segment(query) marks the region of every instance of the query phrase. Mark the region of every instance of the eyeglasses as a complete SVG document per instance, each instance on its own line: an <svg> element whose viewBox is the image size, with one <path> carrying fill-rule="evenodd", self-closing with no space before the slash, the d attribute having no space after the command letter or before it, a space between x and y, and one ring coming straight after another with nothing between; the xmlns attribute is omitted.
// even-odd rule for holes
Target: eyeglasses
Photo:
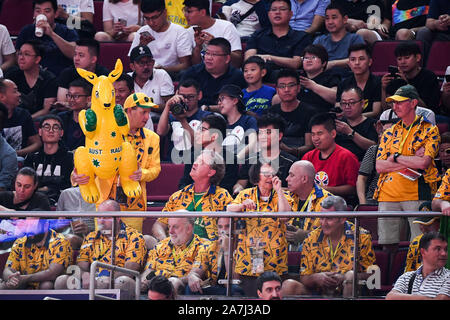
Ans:
<svg viewBox="0 0 450 320"><path fill-rule="evenodd" d="M58 131L62 129L60 125L55 124L52 126L49 124L46 124L42 125L42 128L46 131Z"/></svg>
<svg viewBox="0 0 450 320"><path fill-rule="evenodd" d="M223 95L225 96L219 96L217 100L219 102L221 102L225 100L225 98L229 98L230 97Z"/></svg>
<svg viewBox="0 0 450 320"><path fill-rule="evenodd" d="M319 58L316 56L305 56L301 58L303 59L301 60L312 61L316 60Z"/></svg>
<svg viewBox="0 0 450 320"><path fill-rule="evenodd" d="M276 174L274 172L266 171L262 171L259 173L265 177L269 177L267 178L271 177L274 177Z"/></svg>
<svg viewBox="0 0 450 320"><path fill-rule="evenodd" d="M189 101L195 100L194 99L198 96L196 95L186 95L180 94L183 98Z"/></svg>
<svg viewBox="0 0 450 320"><path fill-rule="evenodd" d="M288 7L281 7L279 8L270 8L269 11L272 12L278 12L276 11L284 12L290 10Z"/></svg>
<svg viewBox="0 0 450 320"><path fill-rule="evenodd" d="M222 56L226 56L229 54L221 53L217 53L206 51L205 53L204 51L204 56L210 56L215 57Z"/></svg>
<svg viewBox="0 0 450 320"><path fill-rule="evenodd" d="M277 88L280 89L286 89L286 88L290 89L298 85L297 83L291 83L287 84L281 84L277 85Z"/></svg>
<svg viewBox="0 0 450 320"><path fill-rule="evenodd" d="M144 60L135 61L134 63L138 64L140 66L145 66L145 65L149 66L153 64L154 64L154 60L152 59L150 60L146 60L142 61Z"/></svg>
<svg viewBox="0 0 450 320"><path fill-rule="evenodd" d="M68 100L73 99L78 100L79 98L84 96L85 97L89 96L89 95L73 94L75 95L70 94L66 94L67 101Z"/></svg>
<svg viewBox="0 0 450 320"><path fill-rule="evenodd" d="M165 10L161 11L160 12L160 13L154 16L150 17L144 15L143 17L145 21L155 21L161 16L164 11Z"/></svg>
<svg viewBox="0 0 450 320"><path fill-rule="evenodd" d="M363 100L359 100L357 101L341 102L340 103L341 106L344 107L348 106L352 107L358 103L362 101Z"/></svg>
<svg viewBox="0 0 450 320"><path fill-rule="evenodd" d="M19 51L18 53L17 51L17 55L20 56L18 57L23 56L27 58L34 56L38 56L34 54L24 53Z"/></svg>

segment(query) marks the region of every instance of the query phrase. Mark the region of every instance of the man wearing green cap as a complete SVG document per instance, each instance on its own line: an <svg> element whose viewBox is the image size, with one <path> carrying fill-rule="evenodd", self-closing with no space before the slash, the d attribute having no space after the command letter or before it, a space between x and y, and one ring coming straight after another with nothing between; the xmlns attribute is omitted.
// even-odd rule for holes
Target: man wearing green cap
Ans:
<svg viewBox="0 0 450 320"><path fill-rule="evenodd" d="M143 93L133 93L125 100L124 107L128 118L130 129L126 139L131 143L135 150L139 169L132 174L129 179L140 181L142 192L140 197L132 198L126 197L121 187L117 185L120 180L118 176L108 179L98 179L98 184L100 191L100 197L96 204L99 204L108 199L116 200L121 206L121 211L146 211L147 206L146 183L157 178L161 170L160 163L160 140L157 134L144 127L148 120L151 108L157 108L152 99ZM143 218L122 218L123 222L141 232L142 230ZM79 184L85 184L89 182L89 177L82 175L78 175L75 171L72 175L72 182Z"/></svg>
<svg viewBox="0 0 450 320"><path fill-rule="evenodd" d="M420 115L416 115L415 111L419 98L417 91L412 85L406 85L399 88L394 95L387 98L386 102L393 102L393 110L399 116L399 121L383 133L379 144L376 162L376 169L380 175L373 199L379 200L379 211L418 211L420 205L425 201L431 200L436 191L439 178L438 171L434 161L439 149L440 137L438 128ZM379 241L392 255L396 252L402 231L402 218L378 218L378 233ZM415 238L420 232L419 228L411 222L415 219L410 216L409 221L411 232L411 239Z"/></svg>

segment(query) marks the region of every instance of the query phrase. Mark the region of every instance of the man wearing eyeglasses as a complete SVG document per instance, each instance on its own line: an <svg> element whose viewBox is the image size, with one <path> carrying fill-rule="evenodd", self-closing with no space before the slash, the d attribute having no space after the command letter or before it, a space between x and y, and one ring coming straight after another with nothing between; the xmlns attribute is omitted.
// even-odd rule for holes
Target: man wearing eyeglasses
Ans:
<svg viewBox="0 0 450 320"><path fill-rule="evenodd" d="M51 205L55 205L59 197L61 190L65 189L70 187L70 173L73 169L73 156L61 142L62 137L64 132L61 118L54 114L50 114L45 116L41 119L38 131L42 141L43 145L39 151L29 155L25 158L24 166L34 168L38 177L38 191L42 192L47 195Z"/></svg>
<svg viewBox="0 0 450 320"><path fill-rule="evenodd" d="M291 10L291 4L290 0L277 0L272 2L268 14L271 24L271 28L266 28L256 32L252 35L247 43L247 49L245 53L245 60L254 55L259 55L266 61L268 69L267 81L274 82L274 76L273 71L279 70L283 68L299 69L301 66L301 56L303 51L312 41L311 36L304 31L297 31L292 29L289 24L291 18L293 14Z"/></svg>
<svg viewBox="0 0 450 320"><path fill-rule="evenodd" d="M58 113L58 115L62 120L64 131L62 139L66 147L71 151L75 150L77 147L85 145L85 137L79 124L78 117L80 111L90 108L92 85L83 79L80 78L73 81L69 84L69 89L66 95L70 110Z"/></svg>
<svg viewBox="0 0 450 320"><path fill-rule="evenodd" d="M140 7L142 12L142 16L146 24L137 31L129 52L130 57L133 49L138 46L147 46L154 55L155 62L155 68L161 68L172 74L177 73L187 68L191 65L192 45L188 32L185 28L168 20L167 10L164 0L143 0Z"/></svg>
<svg viewBox="0 0 450 320"><path fill-rule="evenodd" d="M155 62L153 55L148 46L138 46L131 50L130 59L130 65L132 72L128 73L134 80L134 92L140 92L144 93L149 97L153 99L153 103L157 104L160 108L152 110L151 115L145 127L153 130L152 116L156 121L164 109L165 105L168 100L174 93L174 88L172 80L168 73L163 69L158 69L154 68Z"/></svg>

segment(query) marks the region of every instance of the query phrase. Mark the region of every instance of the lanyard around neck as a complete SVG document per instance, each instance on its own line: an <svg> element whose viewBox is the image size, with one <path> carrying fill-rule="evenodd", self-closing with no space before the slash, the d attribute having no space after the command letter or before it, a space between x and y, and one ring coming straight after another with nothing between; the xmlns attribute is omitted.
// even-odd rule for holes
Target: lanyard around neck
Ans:
<svg viewBox="0 0 450 320"><path fill-rule="evenodd" d="M406 135L402 140L399 146L399 152L401 153L403 151L403 147L409 135L412 128L416 123L416 122L419 117L416 114L414 121L409 125L408 130ZM403 120L402 122L402 128L403 126Z"/></svg>
<svg viewBox="0 0 450 320"><path fill-rule="evenodd" d="M310 193L308 197L304 203L301 209L300 208L300 212L304 212L307 206L310 202L312 196L314 192L314 187L313 189Z"/></svg>

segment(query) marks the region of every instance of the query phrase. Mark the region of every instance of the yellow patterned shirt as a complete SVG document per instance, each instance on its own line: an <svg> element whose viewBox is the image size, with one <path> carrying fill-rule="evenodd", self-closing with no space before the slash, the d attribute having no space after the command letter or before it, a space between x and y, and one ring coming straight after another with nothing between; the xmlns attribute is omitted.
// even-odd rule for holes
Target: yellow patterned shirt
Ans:
<svg viewBox="0 0 450 320"><path fill-rule="evenodd" d="M210 243L209 241L203 240L195 234L193 238L187 245L178 246L174 246L171 242L169 237L163 240L154 248L149 251L146 267L145 269L149 269L154 270L156 275L160 275L167 278L172 277L178 277L180 278L187 275L193 267L194 262L201 247Z"/></svg>
<svg viewBox="0 0 450 320"><path fill-rule="evenodd" d="M23 237L16 240L13 245L7 261L6 266L16 271L19 271L22 275L33 274L42 271L47 270L52 263L60 264L66 269L72 262L72 249L69 241L65 239L64 235L60 234L55 231L50 229L45 243L42 247L38 247L34 244L27 242L27 237ZM31 287L36 289L39 287L39 283L28 283Z"/></svg>
<svg viewBox="0 0 450 320"><path fill-rule="evenodd" d="M406 259L406 264L405 268L404 273L411 271L416 271L419 267L421 264L421 258L419 246L420 240L422 238L423 234L422 234L412 239L414 240L410 243Z"/></svg>
<svg viewBox="0 0 450 320"><path fill-rule="evenodd" d="M123 268L126 262L133 262L139 264L142 268L147 251L145 241L142 234L133 228L129 227L122 222L121 222L119 234L116 236L115 249L115 263L113 264ZM86 236L81 246L77 261L78 262L87 262L91 263L97 261L104 263L111 264L111 251L112 241L98 231L93 231ZM105 269L99 268L98 275L109 275L109 272Z"/></svg>
<svg viewBox="0 0 450 320"><path fill-rule="evenodd" d="M306 212L321 212L321 204L322 200L333 194L315 184L310 196L300 208L300 201L297 195L292 193L290 194L294 200L294 204L291 211ZM289 223L293 225L297 226L306 231L310 231L320 226L320 218L292 218Z"/></svg>
<svg viewBox="0 0 450 320"><path fill-rule="evenodd" d="M309 275L324 272L338 272L343 274L353 269L354 225L346 220L344 227L345 232L340 241L333 259L332 258L328 237L323 234L321 226L312 231L304 241L301 253L301 275ZM360 228L360 253L359 263L360 271L366 271L369 266L375 264L375 255L372 246L371 234L366 230Z"/></svg>
<svg viewBox="0 0 450 320"><path fill-rule="evenodd" d="M277 218L244 218L246 226L243 233L238 235L236 254L235 272L242 275L258 277L260 273L252 273L252 261L250 253L250 249L251 243L259 240L264 247L264 271L274 271L281 275L287 273L287 256L288 246L285 234L286 232L286 224ZM267 201L262 200L259 196L259 191L256 187L241 190L232 204L240 204L247 199L253 200L257 206L256 211L269 212L278 212L278 194L273 190L271 195ZM284 195L287 199L291 207L294 201L285 190Z"/></svg>
<svg viewBox="0 0 450 320"><path fill-rule="evenodd" d="M418 117L413 123L410 130L403 125L402 121L399 121L383 133L378 149L377 160L386 160L391 155L398 152L402 155L409 156L413 156L419 149L423 147L425 151L424 156L430 156L432 161L429 167L424 171L422 171L423 176L414 181L412 181L402 176L397 172L380 173L377 186L373 198L379 201L395 202L417 200L431 200L432 195L436 192L437 183L440 179L438 171L435 164L434 159L438 153L440 140L439 129L422 117ZM402 150L399 149L403 142Z"/></svg>
<svg viewBox="0 0 450 320"><path fill-rule="evenodd" d="M207 193L205 193L200 201L199 205L201 205L201 211L211 212L220 211L225 211L226 207L233 199L227 190L218 186L211 185ZM188 207L192 207L192 203L194 202L194 184L190 184L171 195L171 196L162 211L173 212L179 210L188 210ZM202 225L206 230L208 235L208 239L212 241L218 239L216 218L202 217ZM158 221L164 224L168 225L168 218L159 218Z"/></svg>
<svg viewBox="0 0 450 320"><path fill-rule="evenodd" d="M205 273L206 278L210 278L215 285L222 270L223 272L223 276L226 277L226 269L220 270L222 269L223 253L218 252L218 241L211 241L210 244L202 246L199 250L198 254L195 259L193 266L195 268L202 269Z"/></svg>
<svg viewBox="0 0 450 320"><path fill-rule="evenodd" d="M442 182L437 192L434 197L434 199L438 199L446 201L450 201L450 169L447 169L447 170L443 178L442 177Z"/></svg>
<svg viewBox="0 0 450 320"><path fill-rule="evenodd" d="M166 0L165 3L165 8L166 6L168 20L174 23L178 24L184 27L184 28L188 28L189 26L186 19L183 11L184 5L182 0Z"/></svg>

